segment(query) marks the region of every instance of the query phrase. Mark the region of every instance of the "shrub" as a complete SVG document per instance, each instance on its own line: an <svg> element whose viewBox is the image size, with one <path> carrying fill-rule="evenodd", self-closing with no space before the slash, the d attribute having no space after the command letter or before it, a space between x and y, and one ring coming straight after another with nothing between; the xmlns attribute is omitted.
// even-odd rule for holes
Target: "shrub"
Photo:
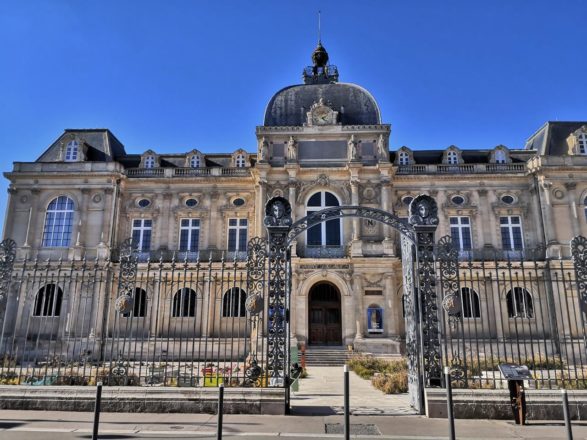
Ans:
<svg viewBox="0 0 587 440"><path fill-rule="evenodd" d="M372 378L371 381L374 387L382 391L386 394L393 394L406 393L408 390L408 378L407 371L400 371L393 373L386 373L377 375Z"/></svg>
<svg viewBox="0 0 587 440"><path fill-rule="evenodd" d="M355 355L348 362L349 368L359 376L364 379L371 379L376 373L389 374L394 374L403 372L407 372L407 363L406 359L392 360L379 359L372 356L360 355Z"/></svg>
<svg viewBox="0 0 587 440"><path fill-rule="evenodd" d="M0 385L18 385L19 383L19 375L14 371L7 371L0 374Z"/></svg>

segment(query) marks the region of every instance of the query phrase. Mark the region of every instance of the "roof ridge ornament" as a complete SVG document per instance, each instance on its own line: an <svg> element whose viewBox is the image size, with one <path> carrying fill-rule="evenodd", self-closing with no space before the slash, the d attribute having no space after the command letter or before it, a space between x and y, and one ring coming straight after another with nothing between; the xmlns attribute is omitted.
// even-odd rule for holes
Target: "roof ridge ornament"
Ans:
<svg viewBox="0 0 587 440"><path fill-rule="evenodd" d="M313 65L305 68L303 72L303 79L305 84L326 84L333 83L338 81L338 70L336 66L330 65L328 64L329 56L321 41L321 11L318 11L318 40L317 45L312 53L311 57Z"/></svg>

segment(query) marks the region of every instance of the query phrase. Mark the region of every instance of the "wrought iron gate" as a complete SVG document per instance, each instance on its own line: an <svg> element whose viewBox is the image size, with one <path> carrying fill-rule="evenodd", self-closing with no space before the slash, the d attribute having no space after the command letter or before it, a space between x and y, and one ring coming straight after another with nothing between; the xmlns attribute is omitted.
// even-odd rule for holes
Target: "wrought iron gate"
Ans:
<svg viewBox="0 0 587 440"><path fill-rule="evenodd" d="M289 312L291 293L291 263L289 248L295 237L319 223L346 217L357 217L371 219L390 226L401 233L406 313L406 348L409 365L409 387L412 406L423 413L423 386L440 386L441 357L436 300L436 288L434 266L434 235L438 222L436 201L427 195L419 195L410 204L410 216L408 224L391 213L376 209L357 206L339 206L316 211L292 224L291 207L286 198L276 196L266 203L264 222L267 228L269 245L269 322L268 345L271 349L269 370L272 378L289 382ZM286 395L286 407L290 404Z"/></svg>

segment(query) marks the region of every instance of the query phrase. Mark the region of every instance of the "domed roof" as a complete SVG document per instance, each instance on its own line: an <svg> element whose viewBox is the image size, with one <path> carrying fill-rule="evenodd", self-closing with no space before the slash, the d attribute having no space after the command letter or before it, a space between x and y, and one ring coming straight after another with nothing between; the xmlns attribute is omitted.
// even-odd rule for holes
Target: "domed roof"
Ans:
<svg viewBox="0 0 587 440"><path fill-rule="evenodd" d="M373 96L366 90L358 85L347 83L332 83L328 84L305 84L286 87L275 94L271 99L265 111L264 126L301 126L307 122L306 114L312 105L322 98L327 105L339 112L339 122L343 125L373 125L381 123L380 110Z"/></svg>

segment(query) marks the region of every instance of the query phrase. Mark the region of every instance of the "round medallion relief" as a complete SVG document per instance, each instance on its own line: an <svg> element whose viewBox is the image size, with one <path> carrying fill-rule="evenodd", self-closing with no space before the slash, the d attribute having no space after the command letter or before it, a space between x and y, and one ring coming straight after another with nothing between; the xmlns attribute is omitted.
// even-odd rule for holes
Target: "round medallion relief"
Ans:
<svg viewBox="0 0 587 440"><path fill-rule="evenodd" d="M102 200L102 198L100 194L95 194L92 199L93 202L96 203L100 203Z"/></svg>
<svg viewBox="0 0 587 440"><path fill-rule="evenodd" d="M562 189L558 188L557 188L553 190L553 195L556 199L560 200L564 198L565 194L565 193Z"/></svg>
<svg viewBox="0 0 587 440"><path fill-rule="evenodd" d="M22 203L26 203L28 201L28 197L25 195L24 195L20 197L20 202Z"/></svg>

